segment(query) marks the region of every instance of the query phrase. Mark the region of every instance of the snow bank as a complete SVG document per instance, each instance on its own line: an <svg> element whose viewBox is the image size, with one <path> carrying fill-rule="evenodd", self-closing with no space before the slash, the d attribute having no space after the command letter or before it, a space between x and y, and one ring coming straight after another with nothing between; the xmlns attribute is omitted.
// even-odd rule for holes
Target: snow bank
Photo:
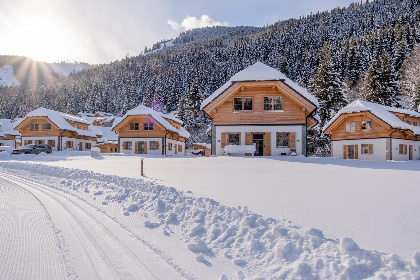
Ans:
<svg viewBox="0 0 420 280"><path fill-rule="evenodd" d="M121 210L126 216L125 222L138 222L130 219L133 212L148 218L144 226L163 236L171 236L172 232L179 231L187 249L196 254L196 262L206 265L219 255L227 262L237 267L237 274L240 280L245 276L254 279L272 278L277 279L361 279L371 277L381 279L414 279L420 277L420 253L416 252L413 256L413 264L406 263L396 255L387 255L374 251L362 250L351 238L343 238L339 241L325 238L323 233L317 229L302 229L285 220L277 220L263 217L250 211L245 207L227 207L211 199L200 197L192 197L183 192L147 181L98 174L92 172L40 165L15 162L3 162L0 167L1 171L13 173L47 185L59 190L75 194L89 196L92 201L96 201L102 197L106 203L105 211L115 205L123 205ZM94 195L94 191L102 191L102 195ZM87 189L92 190L86 193L82 190Z"/></svg>
<svg viewBox="0 0 420 280"><path fill-rule="evenodd" d="M256 149L254 145L226 145L224 149L225 154L242 153L255 153Z"/></svg>

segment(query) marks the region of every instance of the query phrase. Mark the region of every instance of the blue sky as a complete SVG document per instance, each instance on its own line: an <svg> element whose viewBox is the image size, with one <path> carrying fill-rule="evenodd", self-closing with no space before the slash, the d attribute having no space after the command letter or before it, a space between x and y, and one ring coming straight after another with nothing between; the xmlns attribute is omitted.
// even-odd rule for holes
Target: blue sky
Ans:
<svg viewBox="0 0 420 280"><path fill-rule="evenodd" d="M91 63L106 63L123 58L126 54L137 55L143 51L145 46L149 47L154 43L161 40L173 38L186 29L208 25L219 25L236 26L241 25L264 26L275 22L333 8L347 6L354 1L343 0L295 1L277 0L223 0L204 1L182 0L178 1L160 0L41 0L34 1L25 0L0 0L0 54L9 55L24 55L39 60L50 62L65 60L73 60Z"/></svg>

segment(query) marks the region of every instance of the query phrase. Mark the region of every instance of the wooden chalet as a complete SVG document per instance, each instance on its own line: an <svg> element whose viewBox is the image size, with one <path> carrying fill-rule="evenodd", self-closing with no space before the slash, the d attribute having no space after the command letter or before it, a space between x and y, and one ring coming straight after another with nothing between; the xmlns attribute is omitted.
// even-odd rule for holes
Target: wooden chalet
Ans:
<svg viewBox="0 0 420 280"><path fill-rule="evenodd" d="M257 156L306 155L306 131L318 123L316 112L319 103L316 98L286 77L283 73L262 63L258 62L253 65L237 73L227 82L201 103L201 107L212 120L212 126L210 134L212 139L212 155L223 155L226 145L255 145Z"/></svg>
<svg viewBox="0 0 420 280"><path fill-rule="evenodd" d="M15 126L10 119L0 119L0 146L5 146L16 147L16 137L19 137L20 135L19 131L15 130Z"/></svg>
<svg viewBox="0 0 420 280"><path fill-rule="evenodd" d="M76 116L43 108L39 108L28 113L15 128L20 132L22 145L33 144L51 144L53 151L65 151L74 150L81 151L90 150L92 146L96 144L97 138L101 136L101 132L93 127L89 121L81 117Z"/></svg>
<svg viewBox="0 0 420 280"><path fill-rule="evenodd" d="M113 125L112 130L118 133L118 148L121 153L132 154L138 154L185 155L185 143L190 134L182 127L183 122L172 116L158 112L143 105L139 106L127 112L123 117L116 119Z"/></svg>
<svg viewBox="0 0 420 280"><path fill-rule="evenodd" d="M375 160L381 161L390 160L404 161L407 160L420 160L420 114L419 112L386 106L361 100L356 100L339 111L323 128L325 134L331 135L331 146L332 156L342 159L352 159Z"/></svg>

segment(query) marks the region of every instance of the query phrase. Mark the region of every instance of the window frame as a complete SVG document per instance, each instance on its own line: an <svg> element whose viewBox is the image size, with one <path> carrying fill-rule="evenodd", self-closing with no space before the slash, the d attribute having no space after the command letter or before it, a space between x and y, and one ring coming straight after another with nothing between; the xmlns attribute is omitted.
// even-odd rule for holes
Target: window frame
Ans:
<svg viewBox="0 0 420 280"><path fill-rule="evenodd" d="M369 154L369 144L361 144L361 154ZM366 148L366 153L365 151Z"/></svg>
<svg viewBox="0 0 420 280"><path fill-rule="evenodd" d="M372 121L370 120L364 120L366 121L361 121L361 131L371 131L372 129ZM370 127L369 125L370 122Z"/></svg>
<svg viewBox="0 0 420 280"><path fill-rule="evenodd" d="M74 146L73 141L67 140L66 143L66 148L68 149L69 148L73 148Z"/></svg>
<svg viewBox="0 0 420 280"><path fill-rule="evenodd" d="M139 131L139 123L129 123L129 131Z"/></svg>
<svg viewBox="0 0 420 280"><path fill-rule="evenodd" d="M91 143L85 142L85 149L91 149Z"/></svg>
<svg viewBox="0 0 420 280"><path fill-rule="evenodd" d="M144 122L144 126L143 127L144 131L153 131L154 129L154 123L152 122Z"/></svg>
<svg viewBox="0 0 420 280"><path fill-rule="evenodd" d="M49 123L43 123L42 125L42 129L43 131L47 131L51 130L51 124ZM49 126L49 128L46 128L46 126Z"/></svg>
<svg viewBox="0 0 420 280"><path fill-rule="evenodd" d="M172 151L172 146L173 146L172 142L168 142L168 150L171 151Z"/></svg>
<svg viewBox="0 0 420 280"><path fill-rule="evenodd" d="M263 99L263 111L266 112L284 112L283 107L283 97L281 96L264 96ZM274 106L279 104L275 102L275 101L276 98L280 99L281 103L280 102L281 108L282 109L276 110ZM270 104L266 102L266 98L271 98L271 103L270 101L271 107L271 109L265 109L266 104Z"/></svg>
<svg viewBox="0 0 420 280"><path fill-rule="evenodd" d="M355 130L355 122L346 122L346 126L345 128L346 132L355 132L356 128ZM350 129L348 131L347 127L349 124ZM352 129L353 127L353 131Z"/></svg>
<svg viewBox="0 0 420 280"><path fill-rule="evenodd" d="M149 149L152 150L159 150L159 141L150 141L149 144ZM154 146L155 145L156 146L152 147L152 142Z"/></svg>
<svg viewBox="0 0 420 280"><path fill-rule="evenodd" d="M234 97L233 100L233 112L237 113L244 112L253 112L254 105L253 98L254 97ZM249 110L245 110L245 99L250 99L251 101L251 109ZM235 103L235 99L241 99L241 110L236 110L235 107L236 105L237 107L238 103Z"/></svg>
<svg viewBox="0 0 420 280"><path fill-rule="evenodd" d="M290 136L290 132L277 132L276 135L276 148L288 148L290 145L289 140ZM287 145L279 145L279 136L280 134L284 134L288 137L286 138L287 140Z"/></svg>
<svg viewBox="0 0 420 280"><path fill-rule="evenodd" d="M241 133L227 133L226 140L226 144L229 145L241 145ZM238 136L238 140L237 143L239 144L231 144L230 139L230 135L236 135Z"/></svg>
<svg viewBox="0 0 420 280"><path fill-rule="evenodd" d="M33 131L39 131L39 124L37 123L31 123L30 126L30 130Z"/></svg>

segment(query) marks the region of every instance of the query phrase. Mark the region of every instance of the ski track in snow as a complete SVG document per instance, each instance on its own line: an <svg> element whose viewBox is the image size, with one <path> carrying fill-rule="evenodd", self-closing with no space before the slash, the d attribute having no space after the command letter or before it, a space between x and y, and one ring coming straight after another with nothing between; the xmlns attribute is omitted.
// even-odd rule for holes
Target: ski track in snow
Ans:
<svg viewBox="0 0 420 280"><path fill-rule="evenodd" d="M49 214L42 203L29 191L17 185L1 179L0 180L0 279L66 279L66 273L63 256L61 254L56 233Z"/></svg>
<svg viewBox="0 0 420 280"><path fill-rule="evenodd" d="M39 184L12 175L0 174L1 177L12 182L6 185L19 185L19 189L26 193L32 193L45 209L50 213L52 221L57 225L67 243L73 246L68 246L69 252L68 266L75 266L68 269L74 273L69 273L68 278L93 279L183 279L180 275L162 260L150 258L156 254L141 242L132 242L136 240L125 230L113 221L94 208L80 200L76 200L68 195L47 188ZM4 274L5 278L0 271L0 279L63 279L65 275L59 275L55 270L61 266L50 259L55 257L53 253L42 251L37 254L26 250L24 254L29 257L49 257L41 263L52 268L44 269L42 265L35 267L29 266L30 269L38 269L38 274L13 275L20 272L15 265L21 263L14 258L10 258L7 250L2 257L9 259L9 263L0 261L8 269ZM47 236L41 230L46 231L51 230L51 224L39 230L33 230L33 224L37 221L29 213L18 211L6 211L11 208L5 207L3 216L18 212L25 219L33 221L27 224L25 233L30 240L23 240L20 246L27 246L33 244L32 239L35 231L36 236ZM143 262L142 258L147 262L151 262L154 269L153 273ZM21 227L14 226L15 234L21 233ZM12 246L14 242L6 241L4 245ZM57 251L57 247L50 249Z"/></svg>

